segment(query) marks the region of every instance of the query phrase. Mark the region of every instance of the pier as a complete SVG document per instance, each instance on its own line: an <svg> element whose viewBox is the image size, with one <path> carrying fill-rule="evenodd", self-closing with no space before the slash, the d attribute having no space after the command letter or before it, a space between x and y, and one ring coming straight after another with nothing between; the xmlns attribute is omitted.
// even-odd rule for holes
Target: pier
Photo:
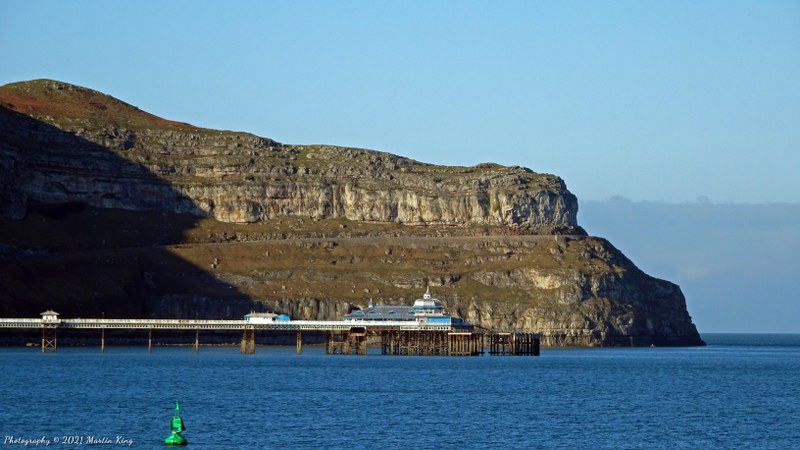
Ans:
<svg viewBox="0 0 800 450"><path fill-rule="evenodd" d="M100 330L100 351L106 351L106 330L140 330L148 332L148 352L153 350L153 330L175 330L194 331L193 350L199 351L201 331L224 330L241 333L240 350L242 354L254 354L256 349L255 341L256 333L296 332L296 354L302 354L302 335L303 331L324 332L326 337L326 353L332 355L366 355L369 347L380 348L382 355L431 356L483 356L488 345L490 355L539 356L539 336L533 333L521 332L500 333L455 326L450 323L429 323L405 320L389 321L367 321L349 320L327 321L289 320L259 321L250 320L247 316L242 320L169 319L128 319L84 318L61 319L57 312L50 310L42 313L40 318L0 318L0 329L41 330L41 352L57 352L58 330Z"/></svg>

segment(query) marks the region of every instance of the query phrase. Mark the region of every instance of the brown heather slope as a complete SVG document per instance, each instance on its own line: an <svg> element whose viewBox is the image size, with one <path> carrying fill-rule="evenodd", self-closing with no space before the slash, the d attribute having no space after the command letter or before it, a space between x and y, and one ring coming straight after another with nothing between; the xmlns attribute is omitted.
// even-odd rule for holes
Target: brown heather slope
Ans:
<svg viewBox="0 0 800 450"><path fill-rule="evenodd" d="M50 306L67 315L194 317L239 317L250 309L284 312L296 318L334 319L372 298L381 303L411 303L427 285L452 311L484 327L530 330L542 333L544 342L551 345L702 345L677 285L647 276L607 241L586 235L577 223L577 201L559 178L525 169L488 164L470 168L434 166L385 153L325 146L290 146L247 134L205 130L161 119L95 91L45 79L0 87L0 232L0 315L33 315Z"/></svg>
<svg viewBox="0 0 800 450"><path fill-rule="evenodd" d="M171 121L153 115L112 97L96 91L50 80L41 79L28 82L13 83L0 87L0 106L34 117L44 118L63 128L84 126L90 128L113 125L140 128L150 127L180 129L198 129L188 124Z"/></svg>

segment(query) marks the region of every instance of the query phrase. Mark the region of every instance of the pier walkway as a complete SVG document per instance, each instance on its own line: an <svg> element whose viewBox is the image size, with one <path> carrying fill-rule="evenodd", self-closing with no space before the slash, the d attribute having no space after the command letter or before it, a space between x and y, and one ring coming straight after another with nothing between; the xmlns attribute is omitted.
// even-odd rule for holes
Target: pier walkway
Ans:
<svg viewBox="0 0 800 450"><path fill-rule="evenodd" d="M259 322L255 323L244 320L165 319L87 319L81 318L49 320L31 318L0 318L0 328L35 329L51 326L67 329L160 329L183 330L237 330L248 329L286 331L345 331L353 327L362 327L372 330L390 329L395 330L430 331L449 331L453 328L448 325L422 324L408 321L384 321L378 322L356 321L315 321L299 320L277 321L266 323Z"/></svg>
<svg viewBox="0 0 800 450"><path fill-rule="evenodd" d="M83 318L60 319L55 311L44 311L41 318L0 318L0 329L42 329L42 352L57 351L57 330L101 330L101 351L105 350L105 330L148 330L148 351L152 350L153 341L152 330L184 330L195 331L194 350L198 351L200 330L217 330L238 331L242 333L241 350L243 354L254 354L256 333L296 331L297 354L302 353L302 331L326 332L326 350L328 354L366 354L368 346L380 347L383 355L415 355L470 356L483 355L487 340L491 355L539 355L539 337L536 333L514 332L500 333L449 324L409 320L385 321L353 320L321 321L297 320L251 320L247 318L240 320L175 319L133 318L129 319Z"/></svg>

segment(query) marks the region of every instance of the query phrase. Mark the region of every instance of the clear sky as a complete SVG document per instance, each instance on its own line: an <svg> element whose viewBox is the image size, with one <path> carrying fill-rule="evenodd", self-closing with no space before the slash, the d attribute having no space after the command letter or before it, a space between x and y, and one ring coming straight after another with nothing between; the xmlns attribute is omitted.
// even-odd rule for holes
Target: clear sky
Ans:
<svg viewBox="0 0 800 450"><path fill-rule="evenodd" d="M315 1L24 1L0 0L0 84L37 78L53 78L101 90L158 115L206 127L247 131L288 143L322 143L378 149L433 163L467 165L490 161L561 175L578 198L602 200L618 194L634 200L685 201L705 196L715 202L800 201L800 1L782 1L486 1Z"/></svg>
<svg viewBox="0 0 800 450"><path fill-rule="evenodd" d="M593 200L578 218L591 234L605 234L646 270L681 284L702 331L798 331L795 273L762 270L777 255L752 244L763 234L747 225L768 219L785 244L779 259L799 252L795 214L788 222L772 209L751 208L753 218L742 219L725 209L714 210L731 221L722 228L739 251L726 250L727 240L694 239L700 234L721 237L717 217L684 218L697 207L652 209L647 203L800 203L800 1L763 0L503 1L66 1L0 0L0 84L48 77L100 90L163 117L210 128L240 130L294 144L322 143L377 149L437 164L468 165L491 161L560 175L581 201ZM614 215L612 195L634 200ZM702 265L706 271L686 278L683 272ZM776 290L774 295L762 296L764 285ZM742 266L729 270L732 259Z"/></svg>

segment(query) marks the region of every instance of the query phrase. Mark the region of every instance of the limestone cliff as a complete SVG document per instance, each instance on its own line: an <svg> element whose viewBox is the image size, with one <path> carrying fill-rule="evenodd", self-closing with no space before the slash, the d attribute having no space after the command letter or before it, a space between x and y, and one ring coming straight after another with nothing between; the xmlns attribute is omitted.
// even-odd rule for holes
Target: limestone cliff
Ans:
<svg viewBox="0 0 800 450"><path fill-rule="evenodd" d="M286 312L298 318L334 319L373 298L384 303L410 303L429 283L448 308L484 327L539 331L549 345L694 345L702 343L686 310L685 300L677 285L647 276L607 241L586 236L576 221L578 203L560 178L522 168L485 164L474 167L438 167L387 153L339 147L287 145L245 133L214 131L162 119L95 91L49 80L0 86L0 315L34 314L52 306L64 314L149 315L183 317L236 317L252 309Z"/></svg>
<svg viewBox="0 0 800 450"><path fill-rule="evenodd" d="M462 226L469 224L512 226L543 230L576 228L577 202L560 178L520 168L487 164L474 167L444 167L425 164L391 154L365 150L327 146L292 146L247 134L209 130L156 118L120 101L91 90L53 81L42 80L4 86L1 106L9 111L1 116L5 142L25 140L28 150L8 145L2 146L4 169L14 177L13 202L4 207L6 216L22 217L26 204L79 201L103 208L158 209L207 215L220 221L250 223L279 217L346 218L351 220L426 225ZM20 118L11 111L25 114Z"/></svg>

